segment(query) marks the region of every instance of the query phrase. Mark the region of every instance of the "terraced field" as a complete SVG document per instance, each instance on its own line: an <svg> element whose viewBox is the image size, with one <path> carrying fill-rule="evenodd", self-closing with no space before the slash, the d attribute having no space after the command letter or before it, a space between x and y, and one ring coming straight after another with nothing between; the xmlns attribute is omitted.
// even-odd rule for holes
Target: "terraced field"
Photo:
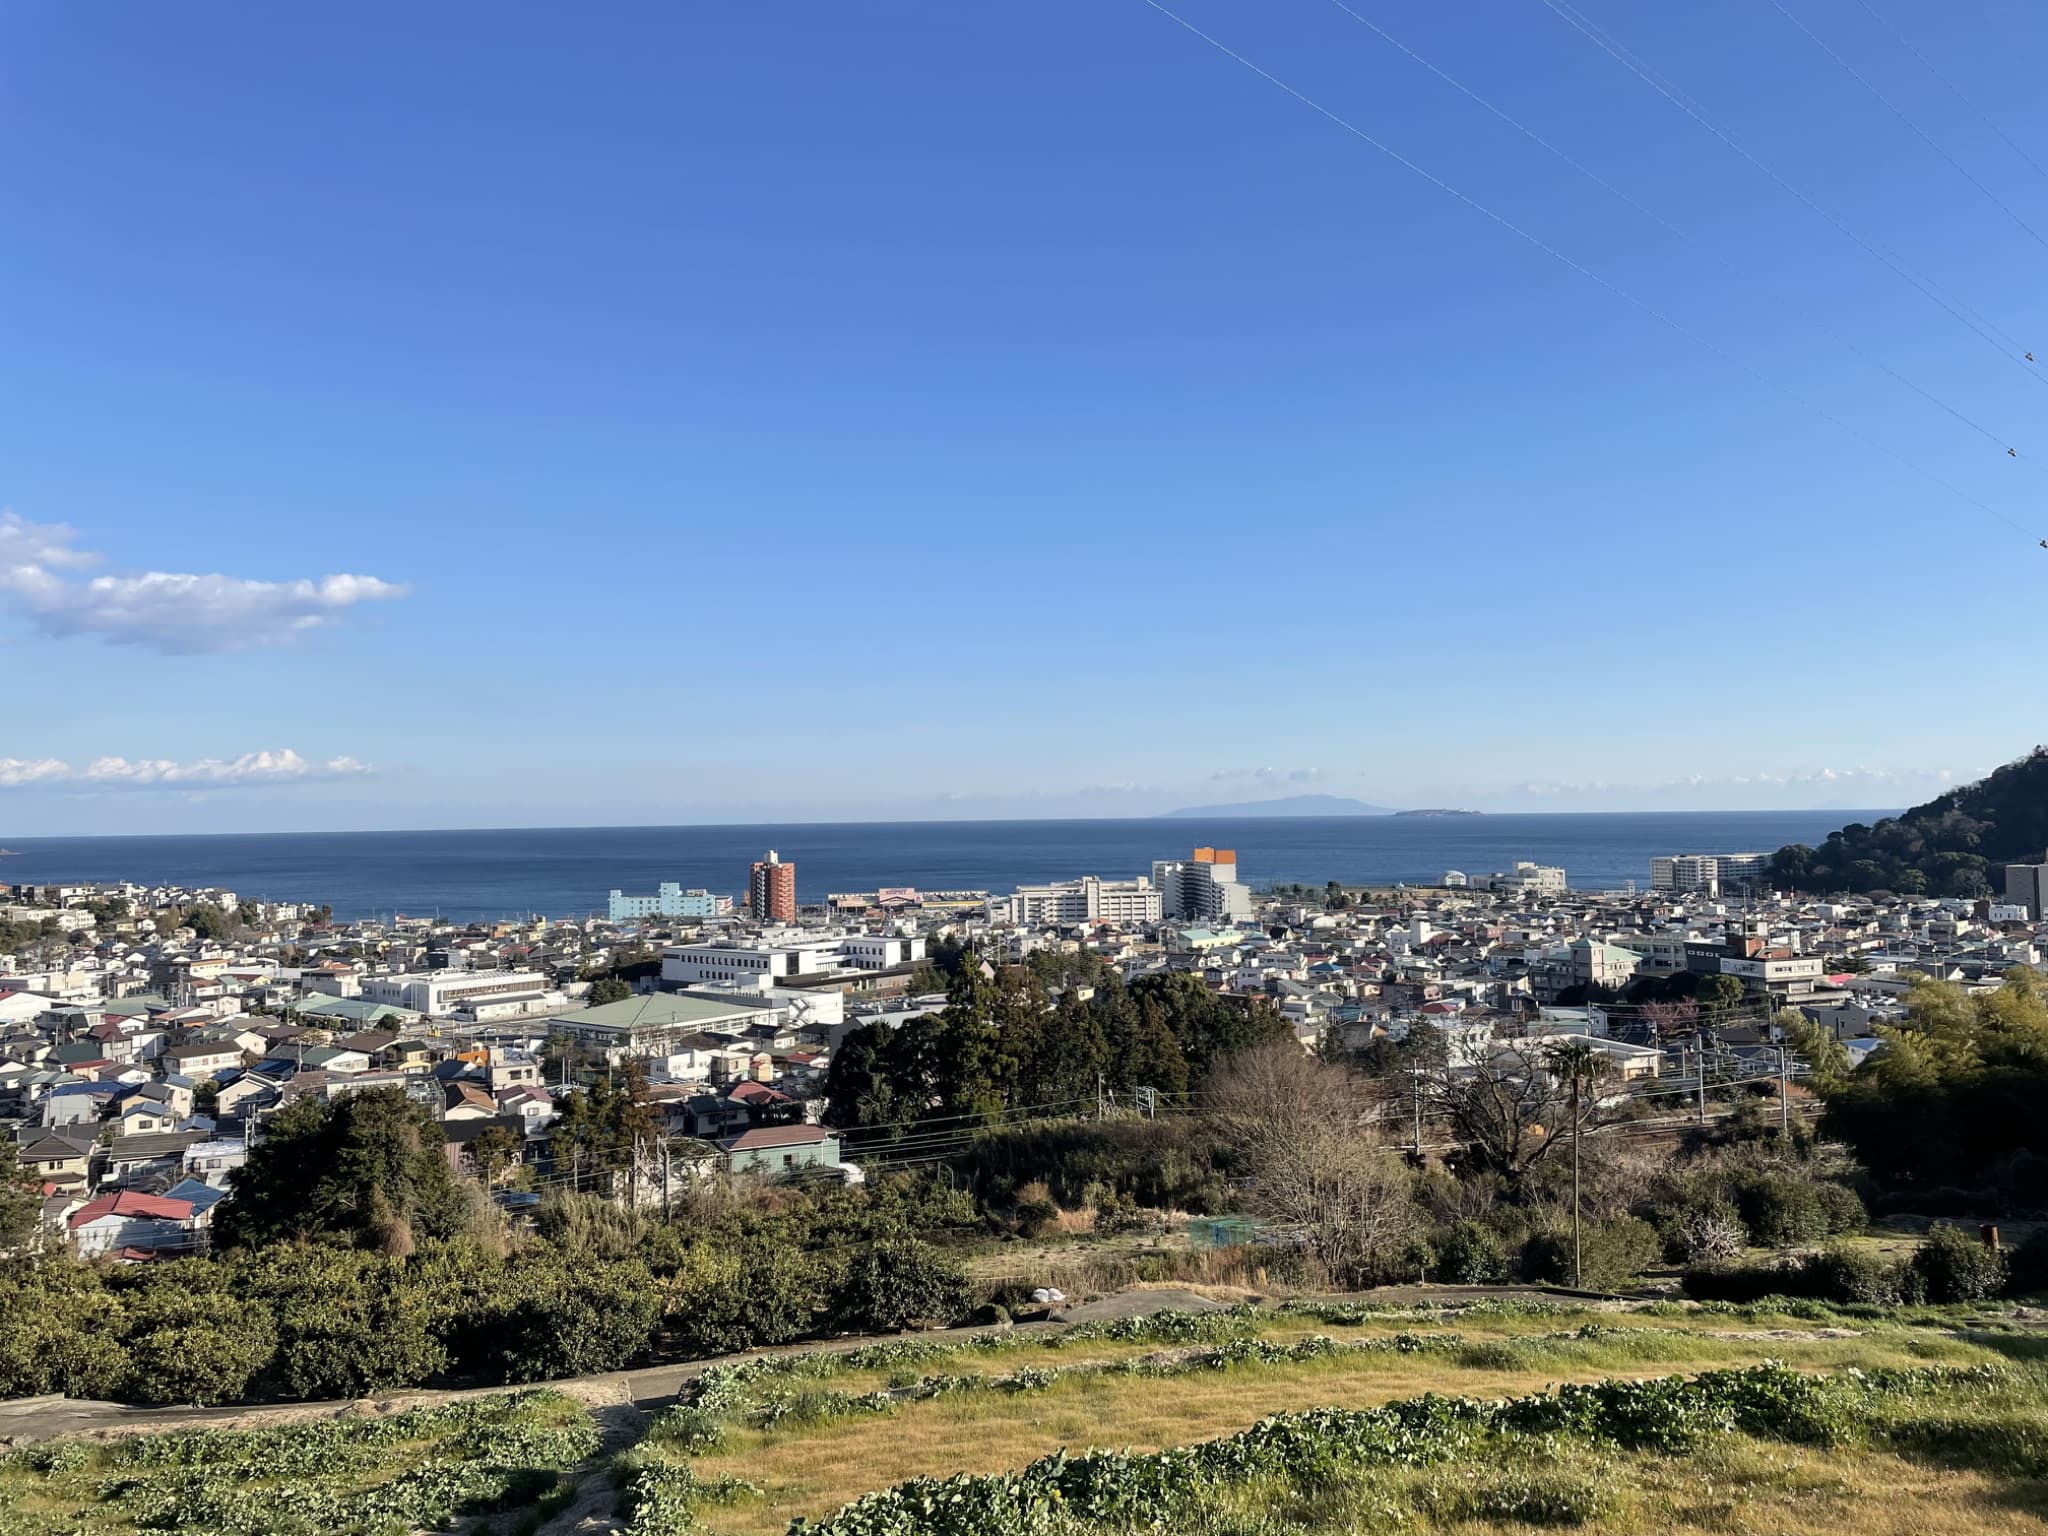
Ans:
<svg viewBox="0 0 2048 1536"><path fill-rule="evenodd" d="M555 1394L504 1395L390 1415L250 1432L192 1431L120 1441L31 1445L0 1460L0 1536L180 1529L274 1536L423 1529L587 1531L593 1510L638 1536L1074 1536L1172 1529L1207 1536L1329 1536L1356 1530L1512 1532L1572 1526L1589 1532L1978 1533L2039 1530L2048 1502L2048 1341L2017 1311L1862 1313L1813 1306L1693 1309L1486 1304L1394 1311L1341 1305L1158 1314L1072 1328L938 1341L910 1336L850 1350L797 1352L710 1368L611 1462L587 1462L576 1510L551 1518L598 1439L585 1411Z"/></svg>

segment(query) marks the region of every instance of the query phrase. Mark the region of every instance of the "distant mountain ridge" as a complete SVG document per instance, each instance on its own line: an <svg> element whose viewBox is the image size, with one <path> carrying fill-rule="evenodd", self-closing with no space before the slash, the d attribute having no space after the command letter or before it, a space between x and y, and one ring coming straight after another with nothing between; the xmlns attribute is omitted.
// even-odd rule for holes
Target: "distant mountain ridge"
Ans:
<svg viewBox="0 0 2048 1536"><path fill-rule="evenodd" d="M1304 794L1275 799L1183 808L1161 813L1161 819L1214 818L1306 817L1323 816L1387 816L1398 814L1392 809L1367 803L1354 798L1323 794Z"/></svg>

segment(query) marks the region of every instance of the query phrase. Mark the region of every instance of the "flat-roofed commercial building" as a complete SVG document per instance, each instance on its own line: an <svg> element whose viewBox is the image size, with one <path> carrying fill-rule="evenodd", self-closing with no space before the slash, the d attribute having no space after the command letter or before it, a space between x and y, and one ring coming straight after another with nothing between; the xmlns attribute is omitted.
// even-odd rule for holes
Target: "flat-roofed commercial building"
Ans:
<svg viewBox="0 0 2048 1536"><path fill-rule="evenodd" d="M505 970L471 971L446 970L363 977L362 1000L433 1016L448 1016L467 1005L484 1003L501 1004L519 999L541 999L550 989L550 978L538 972Z"/></svg>
<svg viewBox="0 0 2048 1536"><path fill-rule="evenodd" d="M1103 921L1129 925L1154 924L1162 920L1164 909L1161 891L1146 876L1126 881L1106 881L1092 875L1065 882L1018 887L1009 900L1009 921L1020 926L1060 926Z"/></svg>

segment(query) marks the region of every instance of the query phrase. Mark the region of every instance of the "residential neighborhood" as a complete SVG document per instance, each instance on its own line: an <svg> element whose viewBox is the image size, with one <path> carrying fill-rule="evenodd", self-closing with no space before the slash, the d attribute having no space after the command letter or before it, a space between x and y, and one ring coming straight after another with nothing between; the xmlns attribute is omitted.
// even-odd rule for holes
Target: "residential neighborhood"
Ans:
<svg viewBox="0 0 2048 1536"><path fill-rule="evenodd" d="M1234 853L1204 848L1129 878L1088 876L1006 895L897 889L791 909L793 880L767 881L757 865L752 898L687 904L610 895L605 915L464 926L411 918L346 921L307 903L250 903L231 890L78 883L12 886L4 912L15 946L0 963L0 1124L44 1195L40 1241L136 1263L205 1248L213 1213L268 1118L295 1101L394 1087L437 1117L452 1167L474 1174L473 1144L495 1127L515 1151L489 1177L506 1198L555 1178L556 1095L596 1074L637 1073L664 1143L692 1141L691 1167L759 1177L860 1177L819 1096L836 1046L862 1024L893 1024L946 1006L928 945L970 946L983 966L1083 954L1129 981L1185 973L1218 998L1271 1005L1306 1049L1337 1059L1432 1028L1467 1062L1534 1040L1577 1034L1610 1058L1620 1080L1779 1070L1775 1017L1795 1008L1860 1059L1918 977L1987 989L2040 957L2040 917L2023 904L1932 898L1797 900L1750 888L1724 895L1707 858L1660 860L1649 888L1586 893L1536 864L1477 878L1453 870L1435 887L1250 889L1238 881ZM1665 995L1694 997L1710 977L1716 1011L1655 1001Z"/></svg>

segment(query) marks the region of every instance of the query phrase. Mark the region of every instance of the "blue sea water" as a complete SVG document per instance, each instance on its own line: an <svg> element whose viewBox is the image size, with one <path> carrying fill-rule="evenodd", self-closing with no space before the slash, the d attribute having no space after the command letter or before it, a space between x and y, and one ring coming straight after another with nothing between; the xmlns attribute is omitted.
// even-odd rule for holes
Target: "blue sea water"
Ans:
<svg viewBox="0 0 2048 1536"><path fill-rule="evenodd" d="M1095 874L1114 879L1148 873L1153 859L1183 857L1197 844L1235 848L1241 877L1256 887L1281 882L1434 882L1447 868L1479 873L1509 868L1518 858L1563 866L1573 887L1598 890L1646 883L1654 854L1770 851L1790 842L1817 842L1848 821L1871 821L1883 812L1802 811L1381 817L934 822L43 838L12 839L0 864L0 882L128 881L229 887L245 898L328 902L344 918L396 913L472 919L528 914L579 915L602 909L609 889L648 893L664 879L723 893L744 893L749 864L771 847L797 866L799 900L886 886L1007 891L1018 884Z"/></svg>

